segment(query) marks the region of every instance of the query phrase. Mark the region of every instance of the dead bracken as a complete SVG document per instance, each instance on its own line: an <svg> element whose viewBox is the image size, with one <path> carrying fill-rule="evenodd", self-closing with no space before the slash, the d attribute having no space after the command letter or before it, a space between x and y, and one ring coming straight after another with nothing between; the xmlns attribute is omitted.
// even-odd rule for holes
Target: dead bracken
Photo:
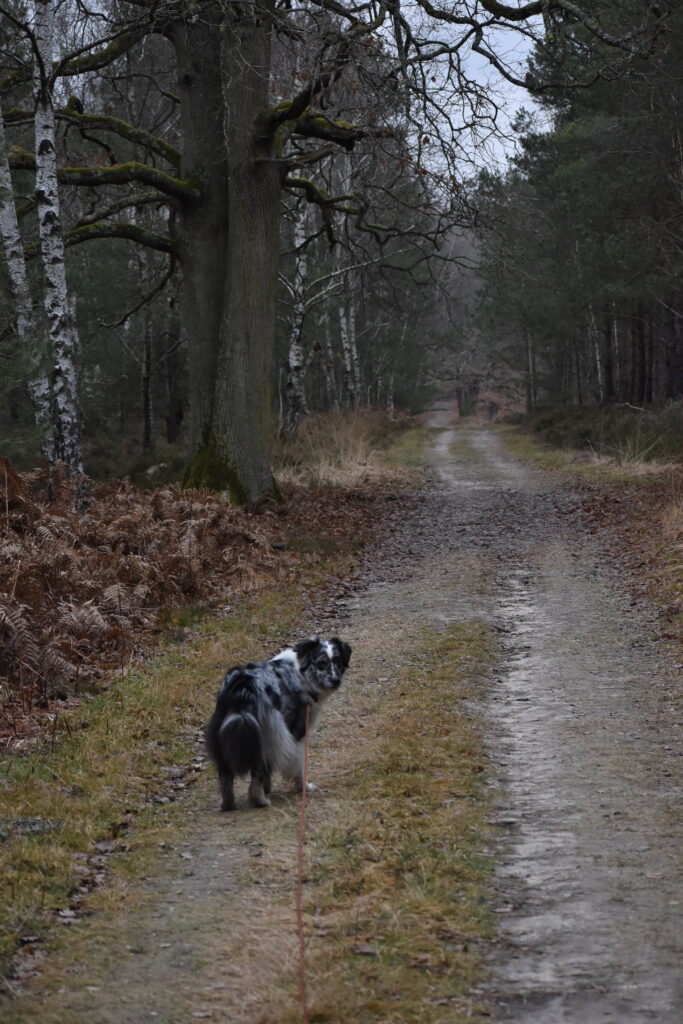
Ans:
<svg viewBox="0 0 683 1024"><path fill-rule="evenodd" d="M104 675L127 666L161 629L183 624L184 610L215 608L271 585L295 580L299 566L356 538L370 535L386 495L378 487L369 492L317 490L287 487L282 504L273 503L254 512L232 506L222 495L209 491L183 490L172 484L153 491L138 490L128 482L97 484L70 481L61 470L19 474L6 459L0 458L0 749L11 747L16 737L50 729L50 703L97 690Z"/></svg>

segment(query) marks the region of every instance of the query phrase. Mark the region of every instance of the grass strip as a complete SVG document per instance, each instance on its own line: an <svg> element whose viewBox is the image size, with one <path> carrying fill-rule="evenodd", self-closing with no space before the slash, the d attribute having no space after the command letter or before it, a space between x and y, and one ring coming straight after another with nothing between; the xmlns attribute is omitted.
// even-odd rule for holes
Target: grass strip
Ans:
<svg viewBox="0 0 683 1024"><path fill-rule="evenodd" d="M314 800L307 849L309 867L306 886L308 933L307 965L312 1023L341 1024L376 1022L433 1024L477 1019L477 1004L468 993L483 974L483 943L493 932L487 896L491 873L486 818L490 808L482 728L473 700L481 697L494 659L494 642L486 624L473 622L451 626L444 632L423 631L400 677L382 693L372 711L377 739L367 750L364 762L350 771L318 812ZM299 1020L296 1005L285 1011L280 992L278 1006L266 1010L259 1021L283 1024Z"/></svg>
<svg viewBox="0 0 683 1024"><path fill-rule="evenodd" d="M429 432L425 428L412 426L408 419L395 420L376 410L353 410L343 409L309 416L301 425L294 440L278 440L276 448L275 473L279 482L290 482L313 487L327 486L350 488L366 485L370 482L394 484L418 484L423 481L425 440Z"/></svg>

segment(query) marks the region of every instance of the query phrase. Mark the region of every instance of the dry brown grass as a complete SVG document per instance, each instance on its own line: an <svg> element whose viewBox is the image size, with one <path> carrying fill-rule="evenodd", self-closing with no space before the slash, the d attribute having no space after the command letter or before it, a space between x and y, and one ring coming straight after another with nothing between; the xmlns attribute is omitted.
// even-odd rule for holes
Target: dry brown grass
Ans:
<svg viewBox="0 0 683 1024"><path fill-rule="evenodd" d="M677 497L665 508L662 514L662 529L664 541L668 544L672 544L676 545L676 550L680 550L680 546L683 539L683 497Z"/></svg>
<svg viewBox="0 0 683 1024"><path fill-rule="evenodd" d="M532 462L544 469L561 471L570 476L614 483L647 480L674 473L680 473L680 463L673 462L669 459L652 457L648 448L641 448L625 440L623 444L599 449L585 446L581 448L565 447L547 443L517 425L497 424L496 428L504 438L507 447L512 453Z"/></svg>
<svg viewBox="0 0 683 1024"><path fill-rule="evenodd" d="M419 476L418 467L422 465L421 441L423 432L415 429L409 430L406 421L392 419L381 411L344 409L309 416L303 421L294 440L280 441L277 454L276 475L280 481L315 487L357 487L370 482L404 481L413 483Z"/></svg>

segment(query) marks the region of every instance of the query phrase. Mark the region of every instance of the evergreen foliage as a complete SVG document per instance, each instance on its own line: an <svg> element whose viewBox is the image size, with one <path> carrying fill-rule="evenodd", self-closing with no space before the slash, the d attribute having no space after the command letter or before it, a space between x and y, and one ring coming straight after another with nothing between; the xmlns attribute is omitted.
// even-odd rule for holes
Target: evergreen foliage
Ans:
<svg viewBox="0 0 683 1024"><path fill-rule="evenodd" d="M683 99L683 12L678 8L663 20L647 51L635 57L619 75L610 64L610 50L577 27L561 39L563 68L570 66L575 82L590 83L590 88L569 88L556 84L557 54L547 48L536 50L529 68L543 113L551 118L551 128L543 127L541 114L522 111L517 120L518 152L505 173L481 176L478 188L484 288L479 324L525 376L529 408L541 401L585 403L629 402L640 405L683 396L683 259L681 106ZM637 6L602 4L598 7L611 18L615 29L626 33Z"/></svg>

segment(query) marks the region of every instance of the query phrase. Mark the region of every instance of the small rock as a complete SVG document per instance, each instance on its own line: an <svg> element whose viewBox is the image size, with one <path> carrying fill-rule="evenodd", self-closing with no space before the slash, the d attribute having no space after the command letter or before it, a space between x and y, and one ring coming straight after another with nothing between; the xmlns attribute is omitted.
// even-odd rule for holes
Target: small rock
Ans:
<svg viewBox="0 0 683 1024"><path fill-rule="evenodd" d="M378 956L378 951L376 947L372 945L368 944L363 944L354 946L354 951L357 955L366 956Z"/></svg>

